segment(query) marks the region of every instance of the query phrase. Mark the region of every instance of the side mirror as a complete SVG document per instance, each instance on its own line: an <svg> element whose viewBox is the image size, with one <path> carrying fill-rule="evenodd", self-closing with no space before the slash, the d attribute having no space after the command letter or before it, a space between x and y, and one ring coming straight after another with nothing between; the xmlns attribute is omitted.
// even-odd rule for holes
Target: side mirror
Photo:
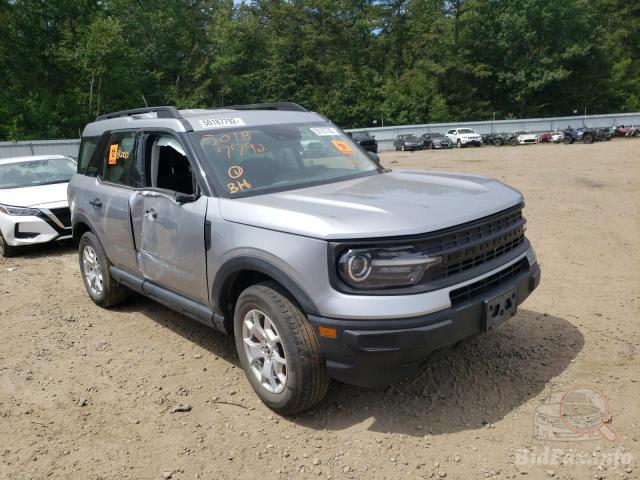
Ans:
<svg viewBox="0 0 640 480"><path fill-rule="evenodd" d="M194 194L186 194L178 192L176 192L174 196L174 200L179 204L182 205L187 203L191 203L197 200L198 196Z"/></svg>
<svg viewBox="0 0 640 480"><path fill-rule="evenodd" d="M378 164L380 164L380 159L379 155L373 152L369 151L367 151L367 153L372 160Z"/></svg>

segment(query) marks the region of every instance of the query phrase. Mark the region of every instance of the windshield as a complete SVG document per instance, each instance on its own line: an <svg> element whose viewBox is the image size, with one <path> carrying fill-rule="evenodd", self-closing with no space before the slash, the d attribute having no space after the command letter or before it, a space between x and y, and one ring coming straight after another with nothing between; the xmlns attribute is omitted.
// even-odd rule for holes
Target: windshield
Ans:
<svg viewBox="0 0 640 480"><path fill-rule="evenodd" d="M68 158L57 158L53 159L47 159L24 161L2 164L0 164L0 189L8 189L68 182L76 171L77 166L75 162Z"/></svg>
<svg viewBox="0 0 640 480"><path fill-rule="evenodd" d="M435 138L444 137L444 135L440 133L432 133L428 135L432 138Z"/></svg>
<svg viewBox="0 0 640 480"><path fill-rule="evenodd" d="M367 132L353 132L351 135L354 140L359 140L368 139L372 138L370 134Z"/></svg>
<svg viewBox="0 0 640 480"><path fill-rule="evenodd" d="M418 138L414 135L404 135L406 136L402 136L401 138L406 141L418 141Z"/></svg>
<svg viewBox="0 0 640 480"><path fill-rule="evenodd" d="M460 134L473 134L477 133L473 130L471 129L462 128L464 129L459 129L458 132Z"/></svg>
<svg viewBox="0 0 640 480"><path fill-rule="evenodd" d="M343 180L380 172L378 165L347 136L334 127L323 124L286 124L194 133L210 166L214 171L216 180L229 197L237 197L290 189Z"/></svg>

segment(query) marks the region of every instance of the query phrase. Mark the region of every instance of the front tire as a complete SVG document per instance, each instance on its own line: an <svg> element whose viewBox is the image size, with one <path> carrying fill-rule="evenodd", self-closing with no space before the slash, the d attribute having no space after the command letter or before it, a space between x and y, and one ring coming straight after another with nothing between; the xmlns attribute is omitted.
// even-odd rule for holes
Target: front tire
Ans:
<svg viewBox="0 0 640 480"><path fill-rule="evenodd" d="M125 287L121 286L111 277L109 269L111 265L100 243L92 232L86 232L81 238L79 244L79 259L81 275L87 292L93 301L98 305L105 308L117 305L126 299L127 293Z"/></svg>
<svg viewBox="0 0 640 480"><path fill-rule="evenodd" d="M502 146L503 142L502 139L498 138L497 138L493 140L493 145L496 147L498 147Z"/></svg>
<svg viewBox="0 0 640 480"><path fill-rule="evenodd" d="M594 142L594 137L590 134L585 134L583 137L582 141L586 144L590 144Z"/></svg>
<svg viewBox="0 0 640 480"><path fill-rule="evenodd" d="M5 239L1 232L0 233L0 256L7 258L12 257L16 255L19 247L15 247L8 244Z"/></svg>
<svg viewBox="0 0 640 480"><path fill-rule="evenodd" d="M265 405L277 413L285 415L295 414L310 408L322 400L328 391L330 381L326 371L324 358L320 350L320 345L311 325L302 311L271 281L247 287L240 295L236 304L234 319L235 342L242 366L254 391Z"/></svg>
<svg viewBox="0 0 640 480"><path fill-rule="evenodd" d="M462 143L460 139L458 139L457 142L457 146L458 148L462 148Z"/></svg>
<svg viewBox="0 0 640 480"><path fill-rule="evenodd" d="M512 146L517 146L519 143L517 139L516 138L512 138L511 140L510 138L509 144Z"/></svg>

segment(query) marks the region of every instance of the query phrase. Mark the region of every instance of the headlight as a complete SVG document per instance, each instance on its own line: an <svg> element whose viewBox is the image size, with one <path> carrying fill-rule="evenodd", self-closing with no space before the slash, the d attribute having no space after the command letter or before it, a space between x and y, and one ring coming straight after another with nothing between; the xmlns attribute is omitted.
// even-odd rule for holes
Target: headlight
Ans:
<svg viewBox="0 0 640 480"><path fill-rule="evenodd" d="M348 249L338 260L338 270L343 281L355 288L368 289L409 286L418 284L428 268L442 262L442 257L430 257L413 246L398 246L400 247Z"/></svg>
<svg viewBox="0 0 640 480"><path fill-rule="evenodd" d="M38 209L18 207L8 206L4 205L0 205L0 212L10 215L15 216L34 216L40 213Z"/></svg>

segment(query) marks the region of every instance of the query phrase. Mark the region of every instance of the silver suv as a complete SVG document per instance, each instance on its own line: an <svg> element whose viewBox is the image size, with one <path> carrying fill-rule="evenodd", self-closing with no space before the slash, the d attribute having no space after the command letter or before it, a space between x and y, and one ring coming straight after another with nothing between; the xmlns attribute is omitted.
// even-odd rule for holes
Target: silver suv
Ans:
<svg viewBox="0 0 640 480"><path fill-rule="evenodd" d="M383 386L418 371L425 363L477 333L486 331L515 314L518 305L537 287L541 275L534 252L526 237L522 195L514 189L489 178L468 175L385 170L327 118L290 103L235 106L212 110L179 110L169 106L123 111L99 117L83 131L78 170L68 188L74 238L79 246L79 264L87 292L96 304L107 308L120 302L132 290L234 337L241 363L255 392L271 409L287 415L312 407L325 396L331 379L369 387Z"/></svg>

